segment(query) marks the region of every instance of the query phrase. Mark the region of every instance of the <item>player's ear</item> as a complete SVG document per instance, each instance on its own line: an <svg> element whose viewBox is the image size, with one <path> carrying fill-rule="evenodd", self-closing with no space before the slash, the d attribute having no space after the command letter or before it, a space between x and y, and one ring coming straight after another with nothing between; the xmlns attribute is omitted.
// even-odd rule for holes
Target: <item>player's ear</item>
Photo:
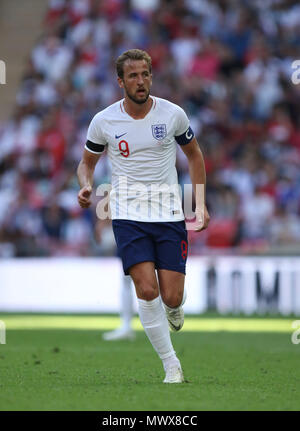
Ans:
<svg viewBox="0 0 300 431"><path fill-rule="evenodd" d="M124 88L124 84L123 79L122 80L119 76L117 79L117 80L120 88Z"/></svg>

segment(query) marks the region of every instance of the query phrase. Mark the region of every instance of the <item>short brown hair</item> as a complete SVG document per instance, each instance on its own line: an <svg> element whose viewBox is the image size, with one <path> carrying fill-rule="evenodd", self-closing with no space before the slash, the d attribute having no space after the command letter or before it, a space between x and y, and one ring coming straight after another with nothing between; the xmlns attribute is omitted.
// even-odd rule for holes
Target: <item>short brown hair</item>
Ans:
<svg viewBox="0 0 300 431"><path fill-rule="evenodd" d="M119 78L123 79L124 74L124 70L123 67L126 60L145 60L147 63L149 68L149 72L152 73L152 62L151 58L148 53L142 50L138 49L132 49L125 52L118 57L116 62L116 66L117 74Z"/></svg>

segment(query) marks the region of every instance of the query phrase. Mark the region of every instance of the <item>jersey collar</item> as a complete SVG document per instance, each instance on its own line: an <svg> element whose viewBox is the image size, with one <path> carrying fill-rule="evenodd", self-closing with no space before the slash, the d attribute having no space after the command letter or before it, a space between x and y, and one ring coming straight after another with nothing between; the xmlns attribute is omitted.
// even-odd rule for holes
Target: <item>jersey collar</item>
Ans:
<svg viewBox="0 0 300 431"><path fill-rule="evenodd" d="M126 99L122 99L120 102L120 109L122 113L131 119L135 121L139 121L143 120L149 116L147 115L149 115L153 112L156 107L157 102L155 97L153 96L149 96L152 100L153 102L150 110L143 119L135 119L128 114L125 110L124 105L124 100Z"/></svg>

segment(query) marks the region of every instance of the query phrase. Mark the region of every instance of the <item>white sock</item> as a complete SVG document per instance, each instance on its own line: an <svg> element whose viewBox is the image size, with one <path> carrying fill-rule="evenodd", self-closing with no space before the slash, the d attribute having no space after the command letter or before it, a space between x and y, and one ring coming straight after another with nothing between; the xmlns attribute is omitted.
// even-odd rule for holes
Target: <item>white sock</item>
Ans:
<svg viewBox="0 0 300 431"><path fill-rule="evenodd" d="M169 367L178 366L180 369L181 367L181 365L179 360L176 355L174 355L165 359L163 359L163 365L165 372Z"/></svg>
<svg viewBox="0 0 300 431"><path fill-rule="evenodd" d="M131 323L133 315L133 289L131 285L131 278L132 277L123 275L121 293L121 312L120 310L121 322L122 322L121 327L126 330L132 329L131 328Z"/></svg>
<svg viewBox="0 0 300 431"><path fill-rule="evenodd" d="M149 301L138 299L138 307L140 319L146 333L153 347L164 363L166 359L173 357L173 360L178 360L172 345L169 330L167 319L165 313L160 296L159 296L153 300Z"/></svg>

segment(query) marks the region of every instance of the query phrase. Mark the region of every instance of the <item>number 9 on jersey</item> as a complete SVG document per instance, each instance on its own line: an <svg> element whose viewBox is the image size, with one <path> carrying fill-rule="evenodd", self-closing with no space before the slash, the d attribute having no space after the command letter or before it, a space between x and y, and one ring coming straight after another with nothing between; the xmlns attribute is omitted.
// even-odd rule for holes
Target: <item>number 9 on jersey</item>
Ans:
<svg viewBox="0 0 300 431"><path fill-rule="evenodd" d="M127 141L123 140L119 142L119 147L120 153L122 156L127 158L128 157L130 153L129 150L129 146Z"/></svg>

